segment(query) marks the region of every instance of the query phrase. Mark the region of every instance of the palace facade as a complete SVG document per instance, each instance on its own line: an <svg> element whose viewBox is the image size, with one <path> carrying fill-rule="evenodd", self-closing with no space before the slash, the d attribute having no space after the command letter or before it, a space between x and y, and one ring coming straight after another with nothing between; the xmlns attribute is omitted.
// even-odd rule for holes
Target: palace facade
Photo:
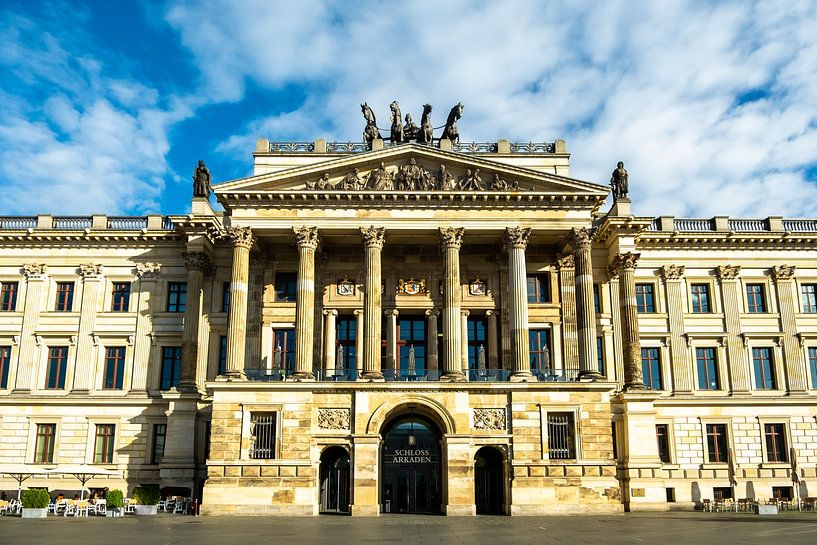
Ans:
<svg viewBox="0 0 817 545"><path fill-rule="evenodd" d="M390 144L375 137L370 144L257 142L253 176L213 186L221 211L214 211L207 196L193 197L192 214L164 217L0 217L0 463L50 467L86 463L123 472L123 478L96 478L89 486L128 489L145 484L200 498L205 514L429 513L534 515L694 508L710 497L817 496L817 220L635 217L624 190L609 209L602 209L610 189L570 177L566 142L537 144L491 143ZM76 489L71 480L32 478L25 485ZM0 475L0 489L15 490L18 483Z"/></svg>

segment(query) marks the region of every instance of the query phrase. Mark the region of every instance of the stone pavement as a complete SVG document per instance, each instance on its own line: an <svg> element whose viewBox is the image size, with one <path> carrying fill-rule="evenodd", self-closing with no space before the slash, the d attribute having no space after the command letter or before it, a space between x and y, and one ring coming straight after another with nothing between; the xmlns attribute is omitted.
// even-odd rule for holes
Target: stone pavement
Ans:
<svg viewBox="0 0 817 545"><path fill-rule="evenodd" d="M68 519L50 516L47 520L24 520L13 517L0 517L0 542L4 545L33 543L55 545L73 544L92 545L164 544L223 545L283 544L288 545L448 544L512 545L631 543L685 545L736 543L743 545L778 543L793 545L817 543L817 513L786 512L779 515L762 517L746 514L704 513L678 513L535 517L450 517L388 515L377 518L357 518L326 516L310 518L250 517L194 517L167 515L148 517Z"/></svg>

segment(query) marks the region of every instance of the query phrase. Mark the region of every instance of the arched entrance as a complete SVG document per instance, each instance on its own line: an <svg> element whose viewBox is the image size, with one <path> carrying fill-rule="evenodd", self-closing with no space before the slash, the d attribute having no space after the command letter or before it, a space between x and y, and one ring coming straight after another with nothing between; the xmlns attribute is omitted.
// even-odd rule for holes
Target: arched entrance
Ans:
<svg viewBox="0 0 817 545"><path fill-rule="evenodd" d="M403 513L440 514L442 509L440 433L438 427L426 417L416 414L412 411L408 414L404 414L395 418L384 427L381 455L382 469L381 510L385 513Z"/></svg>
<svg viewBox="0 0 817 545"><path fill-rule="evenodd" d="M504 503L505 489L504 466L502 453L496 448L487 446L480 448L475 457L475 498L477 514L504 514Z"/></svg>
<svg viewBox="0 0 817 545"><path fill-rule="evenodd" d="M348 514L350 501L350 458L348 453L344 448L335 446L324 450L320 459L320 513Z"/></svg>

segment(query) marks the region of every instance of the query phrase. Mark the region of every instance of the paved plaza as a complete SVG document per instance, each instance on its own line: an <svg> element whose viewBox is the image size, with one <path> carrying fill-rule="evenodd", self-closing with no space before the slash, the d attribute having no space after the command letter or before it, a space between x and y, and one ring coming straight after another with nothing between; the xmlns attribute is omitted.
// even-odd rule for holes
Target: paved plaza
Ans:
<svg viewBox="0 0 817 545"><path fill-rule="evenodd" d="M358 518L323 516L316 518L250 517L188 517L168 515L119 519L94 518L72 519L53 517L43 520L24 520L13 517L0 517L0 544L47 543L97 545L151 544L240 545L265 544L307 545L428 544L465 544L500 545L565 543L572 545L608 543L685 544L697 545L729 543L752 544L784 543L793 545L817 543L817 514L809 512L760 517L748 514L702 513L675 513L592 516L520 517L449 517L392 515L375 518Z"/></svg>

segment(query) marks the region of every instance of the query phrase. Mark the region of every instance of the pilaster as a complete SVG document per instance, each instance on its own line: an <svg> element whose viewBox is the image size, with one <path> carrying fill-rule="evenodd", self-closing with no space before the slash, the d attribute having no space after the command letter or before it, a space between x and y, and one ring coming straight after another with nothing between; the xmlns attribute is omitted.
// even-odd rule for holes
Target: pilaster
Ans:
<svg viewBox="0 0 817 545"><path fill-rule="evenodd" d="M488 354L488 369L498 369L500 360L499 352L498 333L498 326L497 311L490 310L486 312L488 332L487 330Z"/></svg>
<svg viewBox="0 0 817 545"><path fill-rule="evenodd" d="M684 337L685 330L684 315L684 306L685 290L683 278L685 266L667 265L661 267L661 274L665 285L670 334L670 350L674 393L690 393L693 388L693 369L689 361L687 343Z"/></svg>
<svg viewBox="0 0 817 545"><path fill-rule="evenodd" d="M138 395L143 396L147 394L150 356L152 343L153 319L153 311L152 306L156 296L156 287L161 269L161 265L157 263L138 263L135 268L135 272L138 282L137 320L135 334L130 395Z"/></svg>
<svg viewBox="0 0 817 545"><path fill-rule="evenodd" d="M356 334L355 345L356 349L355 372L352 376L359 376L363 369L364 363L364 331L365 323L364 325L365 316L363 310L357 309L354 313L356 320Z"/></svg>
<svg viewBox="0 0 817 545"><path fill-rule="evenodd" d="M808 372L798 340L796 319L797 305L795 297L796 293L794 279L796 270L794 266L783 265L770 268L770 275L775 282L783 337L783 353L785 364L788 392L805 393L808 388Z"/></svg>
<svg viewBox="0 0 817 545"><path fill-rule="evenodd" d="M438 345L437 341L438 337L438 319L439 311L430 309L425 311L425 315L427 316L427 337L428 341L427 358L427 369L430 371L437 371L439 368Z"/></svg>
<svg viewBox="0 0 817 545"><path fill-rule="evenodd" d="M336 360L336 319L339 311L332 309L328 309L323 311L325 323L324 328L324 376L328 376L334 372L338 363Z"/></svg>
<svg viewBox="0 0 817 545"><path fill-rule="evenodd" d="M565 369L580 370L579 347L576 307L575 264L574 254L567 254L558 259L560 295L562 318L562 341Z"/></svg>
<svg viewBox="0 0 817 545"><path fill-rule="evenodd" d="M729 376L732 392L749 394L750 390L750 376L749 364L745 355L745 348L740 336L741 332L740 318L742 293L739 282L740 266L725 265L716 267L716 273L719 279L722 293L723 309L727 335L727 347Z"/></svg>
<svg viewBox="0 0 817 545"><path fill-rule="evenodd" d="M73 382L72 394L88 394L93 386L94 355L95 349L92 334L94 328L100 292L100 286L104 283L103 266L96 264L82 264L77 270L82 283L82 296L80 306L80 317Z"/></svg>
<svg viewBox="0 0 817 545"><path fill-rule="evenodd" d="M40 313L43 309L43 302L47 294L48 277L47 272L47 266L43 264L27 264L22 267L21 271L26 280L26 290L23 320L22 324L18 359L15 392L27 393L35 387L35 366L38 362L38 348L34 334L38 326Z"/></svg>
<svg viewBox="0 0 817 545"><path fill-rule="evenodd" d="M187 289L182 340L181 372L179 389L188 392L194 392L198 390L197 381L197 370L200 324L204 275L212 269L212 264L209 256L205 252L192 251L182 253L188 273L187 278Z"/></svg>

